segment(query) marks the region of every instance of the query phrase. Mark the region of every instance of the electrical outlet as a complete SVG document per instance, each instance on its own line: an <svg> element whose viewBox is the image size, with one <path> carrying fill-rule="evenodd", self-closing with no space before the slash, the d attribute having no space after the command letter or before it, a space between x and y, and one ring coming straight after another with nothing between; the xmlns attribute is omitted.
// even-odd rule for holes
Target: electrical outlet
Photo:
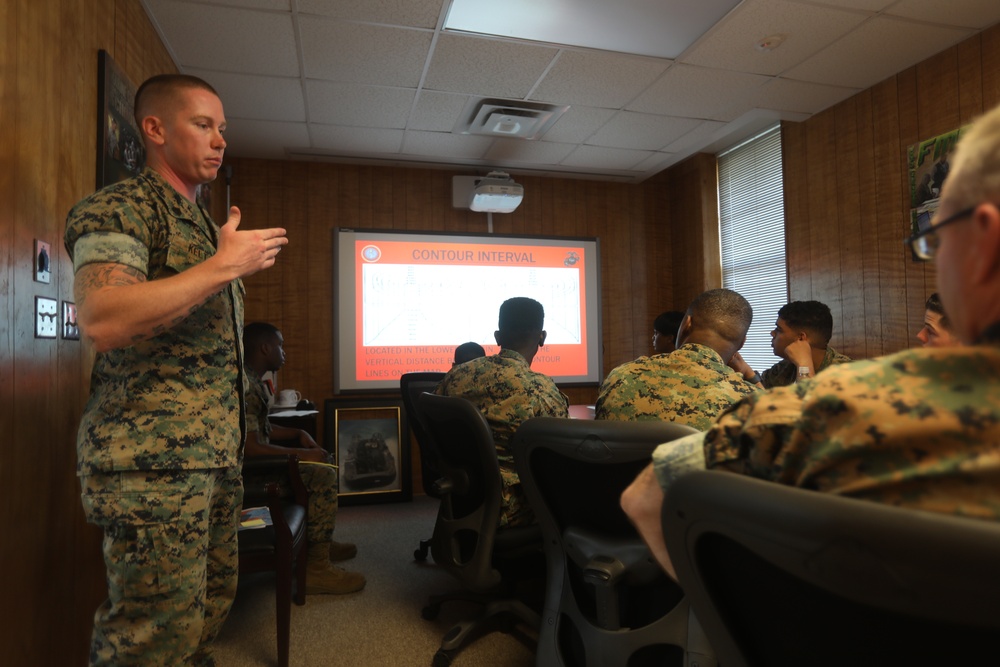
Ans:
<svg viewBox="0 0 1000 667"><path fill-rule="evenodd" d="M58 307L58 301L47 297L35 296L35 338L56 338L59 318Z"/></svg>

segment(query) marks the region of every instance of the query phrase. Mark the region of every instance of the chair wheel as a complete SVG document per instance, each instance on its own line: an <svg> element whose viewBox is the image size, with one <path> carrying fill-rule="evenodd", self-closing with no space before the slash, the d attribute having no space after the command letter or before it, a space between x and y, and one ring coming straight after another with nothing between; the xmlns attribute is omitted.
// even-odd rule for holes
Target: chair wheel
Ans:
<svg viewBox="0 0 1000 667"><path fill-rule="evenodd" d="M437 618L440 612L440 605L432 604L424 607L421 612L422 617L426 620L433 620Z"/></svg>
<svg viewBox="0 0 1000 667"><path fill-rule="evenodd" d="M418 562L425 562L427 558L427 554L425 550L420 549L416 549L413 553L414 560Z"/></svg>
<svg viewBox="0 0 1000 667"><path fill-rule="evenodd" d="M432 663L432 667L449 667L453 658L450 653L444 650L439 650L435 654Z"/></svg>

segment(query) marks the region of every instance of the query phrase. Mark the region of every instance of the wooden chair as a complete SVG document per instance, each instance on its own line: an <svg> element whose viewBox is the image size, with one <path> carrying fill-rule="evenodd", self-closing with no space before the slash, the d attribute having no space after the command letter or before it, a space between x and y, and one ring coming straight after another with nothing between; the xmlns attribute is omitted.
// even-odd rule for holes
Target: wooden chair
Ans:
<svg viewBox="0 0 1000 667"><path fill-rule="evenodd" d="M239 530L239 575L264 571L274 571L276 579L276 610L278 661L279 667L287 667L290 641L290 610L294 578L294 600L297 605L305 604L307 543L308 494L299 474L297 455L279 456L249 457L245 459L243 468L244 490L243 508L268 507L273 525L264 528Z"/></svg>

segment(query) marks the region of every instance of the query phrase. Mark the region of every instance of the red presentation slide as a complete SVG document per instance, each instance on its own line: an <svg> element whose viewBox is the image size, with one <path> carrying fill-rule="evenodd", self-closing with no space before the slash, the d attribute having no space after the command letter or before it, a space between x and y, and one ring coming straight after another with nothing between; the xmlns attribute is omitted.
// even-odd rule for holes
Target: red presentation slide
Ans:
<svg viewBox="0 0 1000 667"><path fill-rule="evenodd" d="M356 346L355 379L360 382L396 380L405 372L449 370L456 345L471 340L486 346L488 355L496 352L493 336L500 304L509 297L526 296L540 301L545 309L546 344L533 360L532 369L553 376L584 376L588 375L585 255L583 247L572 245L519 245L454 243L431 241L383 241L361 240L355 241L355 312Z"/></svg>

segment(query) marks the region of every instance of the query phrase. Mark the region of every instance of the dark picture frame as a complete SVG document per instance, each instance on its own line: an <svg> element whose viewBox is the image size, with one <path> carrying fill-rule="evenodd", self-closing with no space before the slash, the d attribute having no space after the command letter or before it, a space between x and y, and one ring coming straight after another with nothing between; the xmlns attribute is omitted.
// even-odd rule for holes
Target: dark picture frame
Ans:
<svg viewBox="0 0 1000 667"><path fill-rule="evenodd" d="M324 406L324 446L333 453L339 472L339 504L343 506L388 502L407 502L412 500L412 485L410 435L401 400L360 400L327 399Z"/></svg>
<svg viewBox="0 0 1000 667"><path fill-rule="evenodd" d="M98 109L96 183L98 189L133 176L141 172L145 163L145 151L140 132L134 120L133 107L137 87L116 64L108 52L102 49L98 54Z"/></svg>

